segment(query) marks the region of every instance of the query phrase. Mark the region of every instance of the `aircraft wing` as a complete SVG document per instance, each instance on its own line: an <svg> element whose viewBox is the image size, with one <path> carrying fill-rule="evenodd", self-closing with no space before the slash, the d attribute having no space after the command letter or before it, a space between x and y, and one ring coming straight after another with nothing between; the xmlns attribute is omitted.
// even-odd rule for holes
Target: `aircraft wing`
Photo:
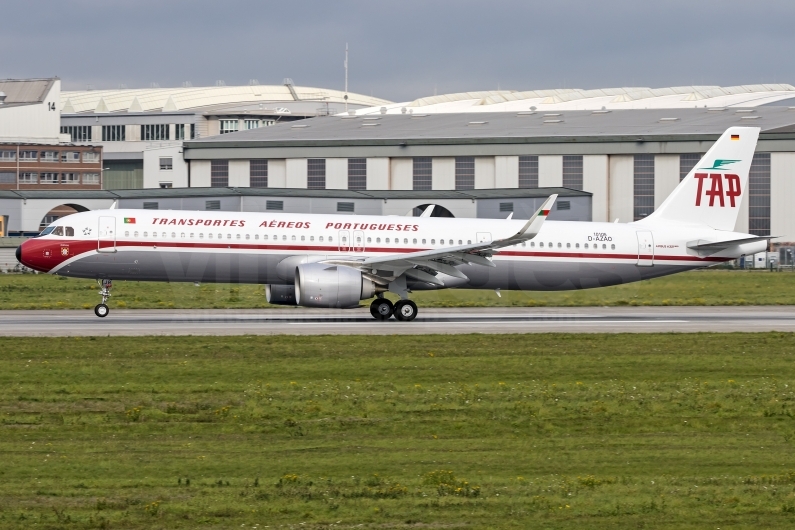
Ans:
<svg viewBox="0 0 795 530"><path fill-rule="evenodd" d="M407 276L436 285L444 286L443 282L435 276L437 272L461 279L469 279L455 267L465 264L495 267L490 258L502 248L515 245L534 238L540 231L547 216L557 197L556 193L550 196L518 232L507 238L452 247L426 250L416 252L373 257L360 260L330 260L323 262L356 268L371 277L391 281L405 273Z"/></svg>

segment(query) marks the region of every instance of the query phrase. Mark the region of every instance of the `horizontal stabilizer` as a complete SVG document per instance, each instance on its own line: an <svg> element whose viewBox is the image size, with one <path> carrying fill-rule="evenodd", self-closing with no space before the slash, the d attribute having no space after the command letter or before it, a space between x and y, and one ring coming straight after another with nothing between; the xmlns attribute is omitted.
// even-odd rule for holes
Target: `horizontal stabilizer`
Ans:
<svg viewBox="0 0 795 530"><path fill-rule="evenodd" d="M761 241L765 241L776 238L778 236L760 236L754 237L722 241L714 241L700 240L692 241L687 243L687 248L694 250L706 252L718 252L738 245L757 242Z"/></svg>

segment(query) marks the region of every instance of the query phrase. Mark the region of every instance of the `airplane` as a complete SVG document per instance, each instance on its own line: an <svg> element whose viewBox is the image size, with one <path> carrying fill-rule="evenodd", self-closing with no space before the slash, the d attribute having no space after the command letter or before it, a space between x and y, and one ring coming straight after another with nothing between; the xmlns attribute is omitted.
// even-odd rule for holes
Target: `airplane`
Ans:
<svg viewBox="0 0 795 530"><path fill-rule="evenodd" d="M743 199L747 193L749 171L760 128L731 127L723 134L657 210L640 221L625 223L547 221L557 195L551 195L529 219L474 219L431 217L431 205L420 217L114 209L80 212L59 219L16 249L17 260L29 268L55 275L98 280L102 301L93 309L97 317L107 317L112 280L264 284L269 304L330 308L352 308L371 298L370 311L375 320L414 321L419 310L408 294L419 290L460 289L550 291L595 288L643 280L709 266L766 250L771 236L757 236L733 231ZM394 304L383 294L394 293L400 299Z"/></svg>

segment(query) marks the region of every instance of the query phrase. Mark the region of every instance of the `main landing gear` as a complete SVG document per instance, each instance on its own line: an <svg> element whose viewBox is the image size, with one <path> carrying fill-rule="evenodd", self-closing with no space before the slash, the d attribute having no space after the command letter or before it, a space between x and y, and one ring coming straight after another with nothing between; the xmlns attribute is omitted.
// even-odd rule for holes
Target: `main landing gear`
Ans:
<svg viewBox="0 0 795 530"><path fill-rule="evenodd" d="M402 321L411 321L415 319L418 313L417 305L412 300L401 300L393 305L391 301L385 298L378 298L371 303L370 308L371 315L377 320L385 321L394 315L397 320Z"/></svg>
<svg viewBox="0 0 795 530"><path fill-rule="evenodd" d="M94 311L96 316L102 318L106 317L109 313L109 308L106 304L107 300L111 295L110 291L112 287L112 280L108 279L97 280L97 281L101 288L100 294L102 297L102 302L94 307Z"/></svg>

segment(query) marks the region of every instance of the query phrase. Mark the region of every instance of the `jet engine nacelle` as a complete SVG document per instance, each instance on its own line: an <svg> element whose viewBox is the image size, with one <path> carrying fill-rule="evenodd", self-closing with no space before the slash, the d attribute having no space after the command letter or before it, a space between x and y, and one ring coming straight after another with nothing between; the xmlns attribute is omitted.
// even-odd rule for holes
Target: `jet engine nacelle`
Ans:
<svg viewBox="0 0 795 530"><path fill-rule="evenodd" d="M296 267L294 289L298 305L310 307L335 308L350 308L358 306L360 300L370 298L383 289L379 289L374 282L362 276L361 272L350 267L319 263L305 263Z"/></svg>
<svg viewBox="0 0 795 530"><path fill-rule="evenodd" d="M268 303L276 305L290 305L295 306L297 303L295 293L295 287L292 285L266 285L265 289L266 299Z"/></svg>

